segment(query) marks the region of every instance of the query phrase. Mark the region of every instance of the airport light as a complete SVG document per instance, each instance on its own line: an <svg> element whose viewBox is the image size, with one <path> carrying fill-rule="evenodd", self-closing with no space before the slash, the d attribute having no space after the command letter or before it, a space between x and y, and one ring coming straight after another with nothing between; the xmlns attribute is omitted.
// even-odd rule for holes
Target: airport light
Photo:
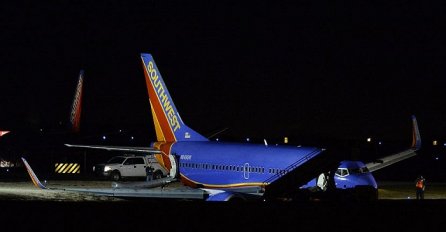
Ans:
<svg viewBox="0 0 446 232"><path fill-rule="evenodd" d="M104 140L106 140L106 136L105 135L101 138Z"/></svg>
<svg viewBox="0 0 446 232"><path fill-rule="evenodd" d="M11 131L0 131L0 137L1 137L9 133Z"/></svg>
<svg viewBox="0 0 446 232"><path fill-rule="evenodd" d="M378 141L380 142L377 144L382 145L382 141Z"/></svg>
<svg viewBox="0 0 446 232"><path fill-rule="evenodd" d="M284 143L287 144L288 142L288 137L284 137Z"/></svg>
<svg viewBox="0 0 446 232"><path fill-rule="evenodd" d="M371 138L369 138L371 137L367 138L367 142L371 143L369 142L371 142Z"/></svg>
<svg viewBox="0 0 446 232"><path fill-rule="evenodd" d="M248 138L246 138L246 141L249 142L251 140Z"/></svg>
<svg viewBox="0 0 446 232"><path fill-rule="evenodd" d="M433 146L437 146L438 145L438 141L436 140L433 141Z"/></svg>
<svg viewBox="0 0 446 232"><path fill-rule="evenodd" d="M134 140L134 136L131 136L131 140Z"/></svg>
<svg viewBox="0 0 446 232"><path fill-rule="evenodd" d="M219 140L217 137L216 139L217 143Z"/></svg>

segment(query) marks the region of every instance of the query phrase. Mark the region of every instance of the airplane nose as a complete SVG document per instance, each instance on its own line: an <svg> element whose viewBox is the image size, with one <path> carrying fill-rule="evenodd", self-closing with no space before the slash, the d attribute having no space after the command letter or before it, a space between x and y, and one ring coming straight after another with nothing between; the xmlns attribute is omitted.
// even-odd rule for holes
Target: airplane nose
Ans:
<svg viewBox="0 0 446 232"><path fill-rule="evenodd" d="M374 178L370 173L365 179L366 183L364 184L369 185L370 185L374 187L376 190L377 188L377 184Z"/></svg>

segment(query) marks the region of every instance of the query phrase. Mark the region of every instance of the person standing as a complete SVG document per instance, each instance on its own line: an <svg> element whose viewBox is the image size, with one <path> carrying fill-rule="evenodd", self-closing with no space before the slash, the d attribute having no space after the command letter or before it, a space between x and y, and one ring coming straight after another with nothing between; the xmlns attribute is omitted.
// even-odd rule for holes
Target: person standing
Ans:
<svg viewBox="0 0 446 232"><path fill-rule="evenodd" d="M152 181L153 179L153 167L150 165L149 164L146 168L146 181Z"/></svg>
<svg viewBox="0 0 446 232"><path fill-rule="evenodd" d="M425 183L425 178L421 175L416 179L415 183L416 191L416 199L419 200L420 200L424 199Z"/></svg>

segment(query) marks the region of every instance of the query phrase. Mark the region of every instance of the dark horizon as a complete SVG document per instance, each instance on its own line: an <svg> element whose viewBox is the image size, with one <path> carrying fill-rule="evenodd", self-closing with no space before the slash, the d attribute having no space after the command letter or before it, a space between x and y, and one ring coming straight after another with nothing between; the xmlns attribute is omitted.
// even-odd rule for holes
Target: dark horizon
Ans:
<svg viewBox="0 0 446 232"><path fill-rule="evenodd" d="M204 136L228 127L222 136L235 139L249 138L275 140L288 136L291 144L327 140L362 141L368 137L386 141L411 142L411 114L417 117L424 145L436 140L443 144L446 140L446 111L443 106L445 79L445 35L442 29L442 7L434 3L353 3L351 8L310 2L274 3L259 0L255 3L227 2L136 1L130 2L108 1L78 1L74 3L8 3L1 11L2 28L5 33L0 40L4 46L1 58L2 70L0 102L0 129L22 131L64 127L67 122L78 74L81 69L85 70L85 80L81 129L86 133L108 132L121 129L145 136L144 140L154 139L154 131L139 53L152 53L184 122Z"/></svg>

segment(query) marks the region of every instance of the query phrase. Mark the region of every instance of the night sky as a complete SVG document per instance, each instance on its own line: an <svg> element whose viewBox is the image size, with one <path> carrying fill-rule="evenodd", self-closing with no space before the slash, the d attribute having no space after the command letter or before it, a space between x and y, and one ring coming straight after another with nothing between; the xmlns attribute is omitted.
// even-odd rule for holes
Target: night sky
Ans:
<svg viewBox="0 0 446 232"><path fill-rule="evenodd" d="M416 115L425 144L431 139L446 140L446 111L444 106L446 77L444 7L439 3L414 3L403 1L380 1L340 4L305 1L282 3L271 1L211 1L70 1L47 3L34 1L4 4L0 9L1 46L0 109L0 128L14 130L49 127L67 122L79 70L85 69L84 102L81 131L108 131L120 128L141 133L153 140L155 136L139 53L151 53L163 77L183 120L187 125L206 136L225 128L229 128L221 135L230 138L274 138L291 137L290 143L297 144L313 139L364 139L370 136L385 140L399 140L409 143L411 138L411 115Z"/></svg>

